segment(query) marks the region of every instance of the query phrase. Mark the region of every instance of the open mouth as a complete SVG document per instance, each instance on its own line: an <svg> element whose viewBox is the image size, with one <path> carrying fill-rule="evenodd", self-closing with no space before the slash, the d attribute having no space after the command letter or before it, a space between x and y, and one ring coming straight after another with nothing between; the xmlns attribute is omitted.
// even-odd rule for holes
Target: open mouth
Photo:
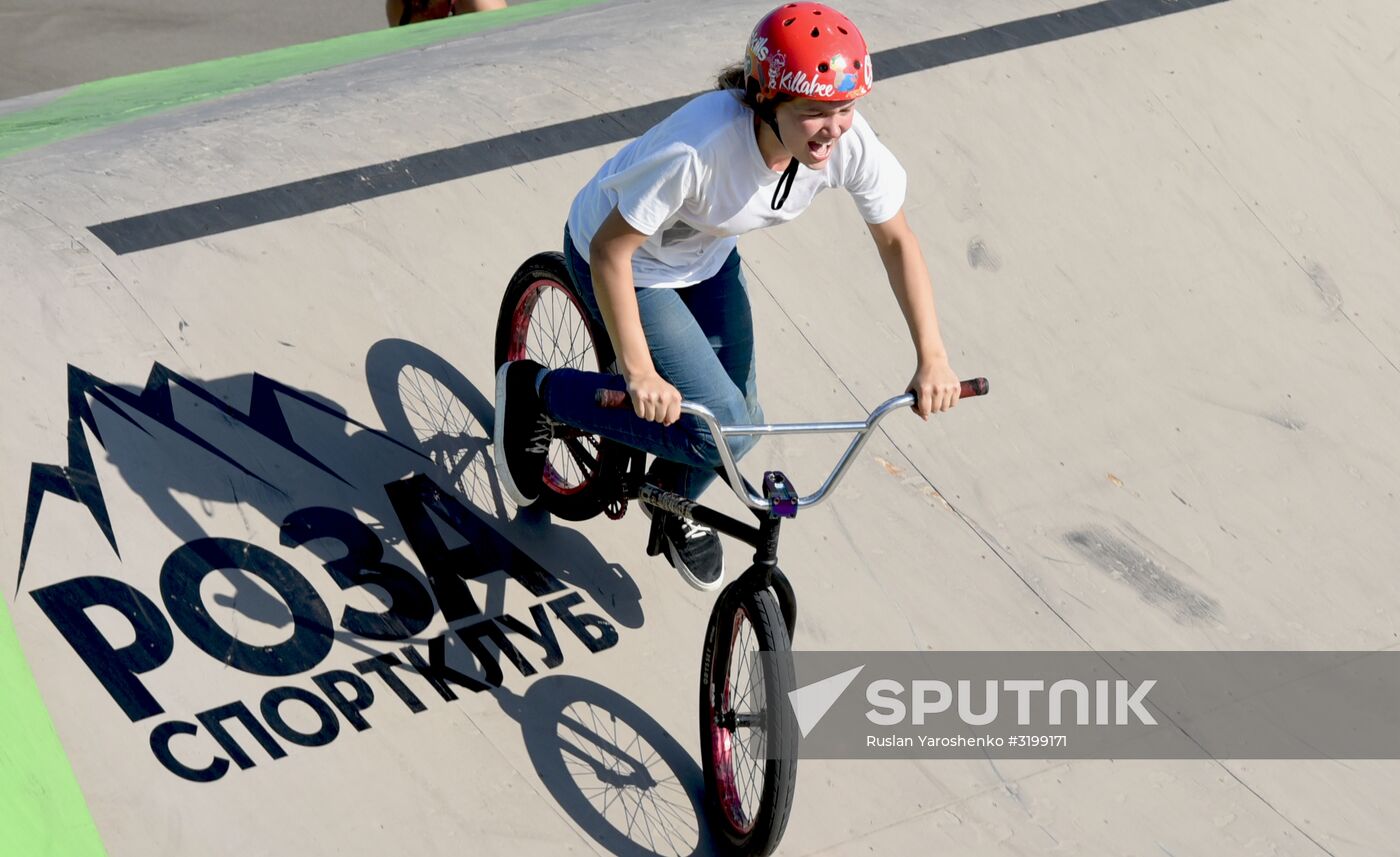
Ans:
<svg viewBox="0 0 1400 857"><path fill-rule="evenodd" d="M834 141L828 141L823 143L819 143L815 141L808 141L809 150L816 159L822 160L828 157L834 144Z"/></svg>

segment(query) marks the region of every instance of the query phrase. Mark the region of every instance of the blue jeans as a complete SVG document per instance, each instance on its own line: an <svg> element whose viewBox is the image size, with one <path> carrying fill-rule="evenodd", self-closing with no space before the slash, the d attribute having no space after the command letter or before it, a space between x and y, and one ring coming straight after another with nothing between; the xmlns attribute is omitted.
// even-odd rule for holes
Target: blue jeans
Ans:
<svg viewBox="0 0 1400 857"><path fill-rule="evenodd" d="M635 290L642 324L657 373L679 390L684 399L709 407L723 425L764 422L756 394L754 342L752 316L739 256L734 250L714 276L698 284L680 289L648 288ZM698 499L722 465L714 438L700 420L687 414L671 426L640 419L631 408L603 409L595 403L597 389L626 389L621 376L566 369L550 371L540 389L549 416L570 426L614 440L655 455L658 459L651 472L664 486L691 499ZM600 331L606 330L594 293L590 267L577 252L566 227L563 254L578 292ZM746 453L758 439L753 436L731 437L729 442L736 459Z"/></svg>

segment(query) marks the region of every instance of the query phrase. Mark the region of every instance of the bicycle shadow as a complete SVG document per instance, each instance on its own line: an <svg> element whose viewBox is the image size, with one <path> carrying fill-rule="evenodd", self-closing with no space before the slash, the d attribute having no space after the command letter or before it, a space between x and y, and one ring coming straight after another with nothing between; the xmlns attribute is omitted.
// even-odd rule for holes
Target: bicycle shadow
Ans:
<svg viewBox="0 0 1400 857"><path fill-rule="evenodd" d="M699 767L687 752L659 723L630 701L610 688L576 676L552 675L532 684L523 696L496 691L503 710L519 722L527 752L540 778L559 805L596 843L619 857L645 857L713 854L717 851L704 820L701 798L703 777Z"/></svg>
<svg viewBox="0 0 1400 857"><path fill-rule="evenodd" d="M384 339L373 344L365 359L366 380L377 411L389 437L418 450L451 478L450 486L503 534L529 546L531 556L567 583L583 591L617 623L628 628L640 628L644 621L640 590L623 565L605 560L585 536L567 527L552 525L547 514L530 509L517 509L502 492L494 463L492 445L493 405L465 376L440 356L419 344L399 339Z"/></svg>
<svg viewBox="0 0 1400 857"><path fill-rule="evenodd" d="M505 712L519 723L526 749L540 779L563 811L597 843L616 855L695 855L716 853L701 809L703 778L699 767L682 745L646 712L614 690L578 676L555 673L536 679L520 696L501 686L490 691ZM515 508L501 491L490 450L494 408L476 387L448 362L427 348L403 340L385 339L372 346L365 363L369 390L387 432L401 442L415 445L452 479L452 487L479 511L503 525L503 532L525 526L532 555L564 580L585 591L620 624L637 628L643 623L639 590L619 564L604 562L589 540L569 528L549 524L547 515ZM456 640L449 638L443 655L446 666L469 678L485 679L479 663Z"/></svg>
<svg viewBox="0 0 1400 857"><path fill-rule="evenodd" d="M294 513L314 507L362 525L383 548L382 560L413 576L428 591L429 583L412 558L385 486L426 470L507 540L528 545L530 558L591 598L618 625L637 629L644 621L639 589L622 566L606 561L583 535L513 508L501 492L490 453L492 409L484 395L432 351L401 340L384 340L373 346L365 362L370 392L385 432L351 418L344 407L322 395L251 374L211 379L191 379L156 364L145 387L113 384L82 374L75 401L99 403L92 416L108 463L166 530L185 543L226 534L241 514L248 539L267 538ZM676 740L642 709L610 689L581 678L556 673L537 676L521 696L498 686L488 691L521 726L523 741L542 782L577 825L609 851L626 855L710 853L699 797L702 779L697 764ZM226 584L205 597L253 622L284 630L298 621L289 605L262 581L238 568L214 569ZM446 664L461 676L490 685L493 672L453 634L441 635ZM487 591L479 613L450 627L504 614L508 578L502 573L480 578ZM325 565L345 558L349 541L340 536L296 542ZM373 657L382 654L384 645L336 628L333 638ZM396 637L394 643L423 647L433 641L416 634ZM488 640L481 640L498 665L508 656Z"/></svg>

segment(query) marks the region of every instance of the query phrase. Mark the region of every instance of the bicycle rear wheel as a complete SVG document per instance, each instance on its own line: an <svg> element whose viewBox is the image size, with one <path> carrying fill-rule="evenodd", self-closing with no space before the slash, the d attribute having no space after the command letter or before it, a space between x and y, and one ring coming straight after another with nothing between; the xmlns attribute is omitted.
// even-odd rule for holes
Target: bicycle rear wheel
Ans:
<svg viewBox="0 0 1400 857"><path fill-rule="evenodd" d="M552 369L565 368L608 372L615 360L607 333L594 325L576 291L561 253L547 252L530 257L514 274L503 297L497 324L494 359L497 368L511 360L532 359ZM617 482L603 477L623 467L626 449L613 442L563 426L557 426L544 469L540 503L550 513L564 519L578 521L594 517L613 501Z"/></svg>
<svg viewBox="0 0 1400 857"><path fill-rule="evenodd" d="M785 829L794 797L797 761L798 727L788 700L794 681L788 634L778 603L766 588L743 597L737 604L721 596L712 612L702 659L700 690L700 735L706 811L715 841L731 854L767 855L777 847ZM773 654L759 659L757 652Z"/></svg>

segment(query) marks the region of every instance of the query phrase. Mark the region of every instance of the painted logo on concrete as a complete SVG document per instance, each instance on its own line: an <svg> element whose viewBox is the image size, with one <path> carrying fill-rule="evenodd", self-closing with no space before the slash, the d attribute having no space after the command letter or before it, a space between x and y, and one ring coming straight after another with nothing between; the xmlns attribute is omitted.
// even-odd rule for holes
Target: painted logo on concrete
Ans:
<svg viewBox="0 0 1400 857"><path fill-rule="evenodd" d="M246 408L157 363L142 390L113 384L71 365L68 371L67 465L32 465L15 597L41 566L44 582L28 593L121 712L133 723L157 719L148 736L153 755L168 771L191 782L210 782L263 760L285 758L291 746L318 747L338 740L346 723L357 731L369 730L376 699L420 713L433 693L444 701L501 687L510 672L525 678L561 666L571 637L593 654L618 644L618 629L588 606L586 597L504 538L470 501L439 484L423 451L352 418L319 397L258 374L238 379L248 395ZM84 506L123 573L56 575L58 560L31 554L55 497ZM187 536L154 568L130 569L89 438L96 441L157 519L144 534ZM257 697L238 698L195 711L161 671L174 657L192 658L191 649L206 654L211 686L218 688L227 669L256 678L279 679ZM255 510L277 525L275 545L196 521L169 497L194 494L207 504L226 484L234 508ZM275 605L281 640L250 639L237 624L259 598ZM236 574L244 586L221 613L208 583L217 574ZM501 603L483 606L471 589L490 578ZM329 655L352 648L369 656L327 669ZM364 488L360 483L376 468L399 476ZM334 616L326 595L338 592L345 606ZM431 624L449 629L423 639Z"/></svg>

